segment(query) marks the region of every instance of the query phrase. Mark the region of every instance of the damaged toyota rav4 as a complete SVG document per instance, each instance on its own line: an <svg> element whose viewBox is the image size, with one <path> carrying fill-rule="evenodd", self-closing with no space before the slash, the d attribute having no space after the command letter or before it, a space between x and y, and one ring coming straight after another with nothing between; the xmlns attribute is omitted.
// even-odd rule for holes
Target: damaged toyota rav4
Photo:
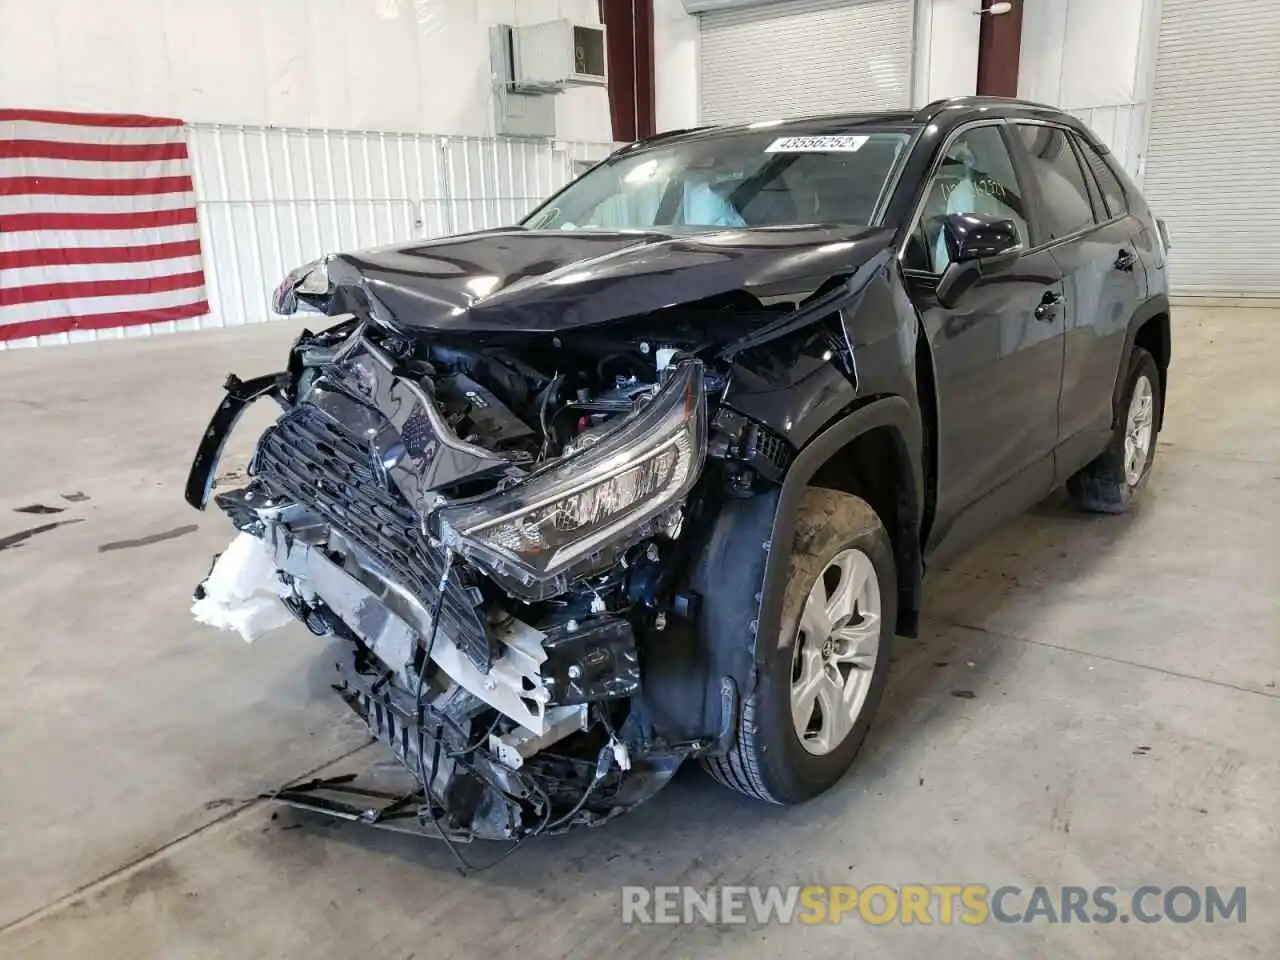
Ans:
<svg viewBox="0 0 1280 960"><path fill-rule="evenodd" d="M198 509L213 498L239 533L197 590L196 617L251 638L292 618L339 644L335 689L418 782L416 791L364 818L406 817L446 839L518 839L602 822L653 795L692 757L723 784L768 802L797 804L833 786L855 759L884 691L893 636L917 634L923 573L1062 485L1088 511L1122 512L1147 484L1162 418L1170 350L1164 228L1103 144L1073 116L1019 101L962 98L903 113L830 117L671 133L620 149L511 227L329 256L291 272L275 293L275 312L313 311L330 318L324 330L299 336L282 372L246 381L233 377L195 456L185 496ZM225 439L246 405L266 396L284 410L258 441L242 489L211 490Z"/></svg>

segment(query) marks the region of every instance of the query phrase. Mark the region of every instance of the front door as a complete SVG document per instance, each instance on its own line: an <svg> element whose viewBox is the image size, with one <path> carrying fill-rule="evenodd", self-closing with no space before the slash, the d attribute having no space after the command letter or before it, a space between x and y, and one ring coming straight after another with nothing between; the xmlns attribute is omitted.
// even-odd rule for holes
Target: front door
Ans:
<svg viewBox="0 0 1280 960"><path fill-rule="evenodd" d="M1011 268L984 277L949 310L938 303L935 290L949 259L942 235L942 219L950 213L974 213L1013 219L1028 251L1034 243L1027 192L1017 176L1001 124L986 124L965 129L947 145L927 191L923 210L904 251L903 266L931 350L937 398L936 507L926 546L929 553L946 541L960 549L1002 517L1019 512L1050 492L1053 476L1052 452L1058 440L1058 406L1063 364L1064 292L1058 263L1047 250L1026 252Z"/></svg>

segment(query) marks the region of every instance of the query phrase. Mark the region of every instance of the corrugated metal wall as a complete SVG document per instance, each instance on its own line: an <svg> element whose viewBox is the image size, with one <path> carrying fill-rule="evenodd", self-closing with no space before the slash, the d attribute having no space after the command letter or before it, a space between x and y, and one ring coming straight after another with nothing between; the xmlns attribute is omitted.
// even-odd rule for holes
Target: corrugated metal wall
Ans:
<svg viewBox="0 0 1280 960"><path fill-rule="evenodd" d="M1280 2L1276 0L1238 0L1229 6L1185 0L1163 0L1153 99L1146 195L1157 215L1166 220L1171 238L1169 273L1174 292L1181 295L1280 298L1280 227L1274 211L1280 188L1276 157L1280 150L1280 58Z"/></svg>
<svg viewBox="0 0 1280 960"><path fill-rule="evenodd" d="M0 348L98 340L261 322L271 319L269 295L288 270L323 253L439 236L514 222L549 194L613 149L612 144L560 141L551 142L334 130L193 124L187 126L211 314L191 320L94 331L78 331L0 344Z"/></svg>
<svg viewBox="0 0 1280 960"><path fill-rule="evenodd" d="M910 104L915 12L912 0L778 0L768 3L732 7L700 14L700 123L741 123L830 112L906 108Z"/></svg>

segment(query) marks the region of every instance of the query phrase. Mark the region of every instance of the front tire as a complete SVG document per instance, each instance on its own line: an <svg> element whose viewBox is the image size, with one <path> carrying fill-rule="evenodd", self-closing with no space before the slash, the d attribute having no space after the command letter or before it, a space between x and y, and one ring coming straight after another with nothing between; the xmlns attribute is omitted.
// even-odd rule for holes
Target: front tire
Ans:
<svg viewBox="0 0 1280 960"><path fill-rule="evenodd" d="M866 737L887 680L890 646L897 614L896 566L888 534L874 510L862 499L832 490L813 488L805 492L798 516L778 635L760 637L770 648L764 655L758 689L742 704L734 746L726 756L704 759L703 765L720 783L753 797L782 805L803 802L832 787L848 770Z"/></svg>
<svg viewBox="0 0 1280 960"><path fill-rule="evenodd" d="M1067 489L1074 502L1083 510L1096 513L1119 514L1128 510L1146 486L1155 455L1159 411L1161 407L1159 370L1151 354L1141 347L1134 346L1126 373L1126 387L1116 412L1111 442L1101 455L1068 480Z"/></svg>

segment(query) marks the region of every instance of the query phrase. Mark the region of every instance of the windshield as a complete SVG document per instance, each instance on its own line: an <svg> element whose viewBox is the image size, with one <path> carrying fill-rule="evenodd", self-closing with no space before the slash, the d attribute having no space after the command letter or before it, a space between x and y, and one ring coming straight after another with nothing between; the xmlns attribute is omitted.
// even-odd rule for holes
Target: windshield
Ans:
<svg viewBox="0 0 1280 960"><path fill-rule="evenodd" d="M752 133L684 141L620 154L585 174L526 218L522 225L532 229L742 228L810 224L848 224L871 225L911 135L903 130L836 135L780 136L775 133Z"/></svg>

